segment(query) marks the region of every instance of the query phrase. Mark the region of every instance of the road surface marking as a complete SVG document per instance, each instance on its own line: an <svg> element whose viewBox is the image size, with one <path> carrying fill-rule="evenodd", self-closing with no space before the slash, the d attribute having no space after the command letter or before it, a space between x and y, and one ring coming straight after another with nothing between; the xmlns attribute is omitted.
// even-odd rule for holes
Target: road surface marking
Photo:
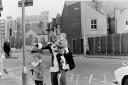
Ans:
<svg viewBox="0 0 128 85"><path fill-rule="evenodd" d="M96 79L92 78L94 79L92 80L98 80Z"/></svg>
<svg viewBox="0 0 128 85"><path fill-rule="evenodd" d="M15 68L7 69L8 72L10 72L22 70L23 67L19 67Z"/></svg>
<svg viewBox="0 0 128 85"><path fill-rule="evenodd" d="M10 75L20 80L22 80L22 78L17 76L12 73L9 73Z"/></svg>
<svg viewBox="0 0 128 85"><path fill-rule="evenodd" d="M20 80L22 80L22 78L17 76L12 73L9 73L10 75ZM30 83L32 85L33 85L33 82L31 81L27 82Z"/></svg>
<svg viewBox="0 0 128 85"><path fill-rule="evenodd" d="M102 75L104 76L104 80L103 81L99 81L102 82L106 85L107 85L107 83L106 74Z"/></svg>
<svg viewBox="0 0 128 85"><path fill-rule="evenodd" d="M90 84L92 80L93 76L93 74L90 74L89 80L88 84Z"/></svg>
<svg viewBox="0 0 128 85"><path fill-rule="evenodd" d="M80 75L78 73L76 80L77 85L79 80Z"/></svg>
<svg viewBox="0 0 128 85"><path fill-rule="evenodd" d="M73 81L74 73L73 73L68 74L72 77L70 77L70 82L72 82Z"/></svg>

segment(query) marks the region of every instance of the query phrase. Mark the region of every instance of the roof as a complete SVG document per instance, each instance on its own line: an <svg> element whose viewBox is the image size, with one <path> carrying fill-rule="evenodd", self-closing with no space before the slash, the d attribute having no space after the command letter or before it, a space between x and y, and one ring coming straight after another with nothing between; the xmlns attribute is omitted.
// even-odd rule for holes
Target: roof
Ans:
<svg viewBox="0 0 128 85"><path fill-rule="evenodd" d="M37 35L42 35L43 33L42 34L42 29L40 28L38 24L31 24L30 27L30 29L34 31Z"/></svg>
<svg viewBox="0 0 128 85"><path fill-rule="evenodd" d="M103 14L101 11L97 11L93 2L92 1L83 1L86 2L86 5L90 7L100 13ZM72 5L78 3L82 2L80 3L84 2L82 1L66 1L65 4L67 6ZM102 1L98 2L101 3L101 2Z"/></svg>
<svg viewBox="0 0 128 85"><path fill-rule="evenodd" d="M67 5L71 5L79 2L81 1L66 1L65 4L65 5L69 6Z"/></svg>
<svg viewBox="0 0 128 85"><path fill-rule="evenodd" d="M122 13L124 10L122 12L122 9L124 9L128 8L128 0L119 0L121 1L117 0L118 1L113 0L103 1L100 0L99 3L101 3L102 11L106 17L107 15L108 17L108 13L111 17L114 13L114 9L117 8L121 9ZM69 6L67 5L71 5L82 1L66 1L65 4L65 5ZM93 1L84 1L87 2L87 5L94 9L95 9L95 7L93 3L91 2Z"/></svg>
<svg viewBox="0 0 128 85"><path fill-rule="evenodd" d="M104 10L105 15L108 16L108 14L111 16L115 15L114 14L114 9L116 8L121 9L121 13L122 11L123 13L124 9L128 8L128 1L126 0L114 1L110 0L112 1L102 1L102 5Z"/></svg>

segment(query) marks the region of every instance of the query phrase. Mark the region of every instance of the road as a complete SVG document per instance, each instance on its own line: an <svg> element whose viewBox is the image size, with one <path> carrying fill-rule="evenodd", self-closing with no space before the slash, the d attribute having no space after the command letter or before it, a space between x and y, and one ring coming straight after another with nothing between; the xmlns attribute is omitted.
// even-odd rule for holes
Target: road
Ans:
<svg viewBox="0 0 128 85"><path fill-rule="evenodd" d="M80 56L74 57L75 61L76 67L74 70L67 72L67 85L113 85L112 82L113 79L114 81L114 73L113 75L114 70L122 66L122 59L118 59L96 58L86 58L82 56L78 55ZM4 74L5 77L4 78L0 80L0 85L23 85L21 84L22 80L22 53L13 53L12 55L13 57L5 60L4 67L6 68L9 73L10 74ZM45 83L48 85L51 85L50 80L50 75L48 69L49 71L48 67L45 71L44 76ZM44 55L43 56L43 61L45 62L46 66L49 66L50 62L50 56ZM27 53L26 58L27 65L29 61L32 61L32 55L29 53ZM29 85L34 85L34 82L32 81L30 72L28 73Z"/></svg>

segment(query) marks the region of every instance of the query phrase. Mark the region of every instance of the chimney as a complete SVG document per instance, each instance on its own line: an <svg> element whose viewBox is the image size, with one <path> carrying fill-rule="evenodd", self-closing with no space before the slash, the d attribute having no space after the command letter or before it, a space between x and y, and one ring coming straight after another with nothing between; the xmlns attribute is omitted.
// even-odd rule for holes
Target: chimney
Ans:
<svg viewBox="0 0 128 85"><path fill-rule="evenodd" d="M94 0L92 0L92 4L93 2L96 10L97 11L101 13L104 14L104 12L102 6L102 1Z"/></svg>
<svg viewBox="0 0 128 85"><path fill-rule="evenodd" d="M120 9L117 8L117 6L114 10L114 16L116 20L120 15Z"/></svg>
<svg viewBox="0 0 128 85"><path fill-rule="evenodd" d="M98 3L98 0L92 0L93 3Z"/></svg>

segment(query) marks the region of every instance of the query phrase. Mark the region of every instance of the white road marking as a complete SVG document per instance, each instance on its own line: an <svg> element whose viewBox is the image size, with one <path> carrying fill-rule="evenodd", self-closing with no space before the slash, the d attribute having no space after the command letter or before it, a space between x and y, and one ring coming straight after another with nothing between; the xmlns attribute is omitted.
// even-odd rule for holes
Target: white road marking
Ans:
<svg viewBox="0 0 128 85"><path fill-rule="evenodd" d="M17 76L12 73L9 73L10 75L20 80L22 80L22 78Z"/></svg>
<svg viewBox="0 0 128 85"><path fill-rule="evenodd" d="M99 81L102 82L106 85L107 85L107 83L106 74L102 75L104 76L104 80L103 81Z"/></svg>
<svg viewBox="0 0 128 85"><path fill-rule="evenodd" d="M94 79L92 80L98 80L96 79L92 78Z"/></svg>
<svg viewBox="0 0 128 85"><path fill-rule="evenodd" d="M89 83L90 85L93 77L93 74L90 74L88 85Z"/></svg>
<svg viewBox="0 0 128 85"><path fill-rule="evenodd" d="M22 80L22 78L17 76L12 73L8 73L15 78L18 78L16 79ZM29 85L34 85L32 81L27 82L31 84ZM28 78L28 80L29 80L29 79Z"/></svg>
<svg viewBox="0 0 128 85"><path fill-rule="evenodd" d="M80 75L78 73L76 80L77 85L79 80Z"/></svg>
<svg viewBox="0 0 128 85"><path fill-rule="evenodd" d="M22 70L23 67L19 67L15 68L7 69L8 72L17 71L18 70Z"/></svg>
<svg viewBox="0 0 128 85"><path fill-rule="evenodd" d="M70 77L70 82L72 82L73 81L74 73L73 73L68 74L72 77Z"/></svg>

